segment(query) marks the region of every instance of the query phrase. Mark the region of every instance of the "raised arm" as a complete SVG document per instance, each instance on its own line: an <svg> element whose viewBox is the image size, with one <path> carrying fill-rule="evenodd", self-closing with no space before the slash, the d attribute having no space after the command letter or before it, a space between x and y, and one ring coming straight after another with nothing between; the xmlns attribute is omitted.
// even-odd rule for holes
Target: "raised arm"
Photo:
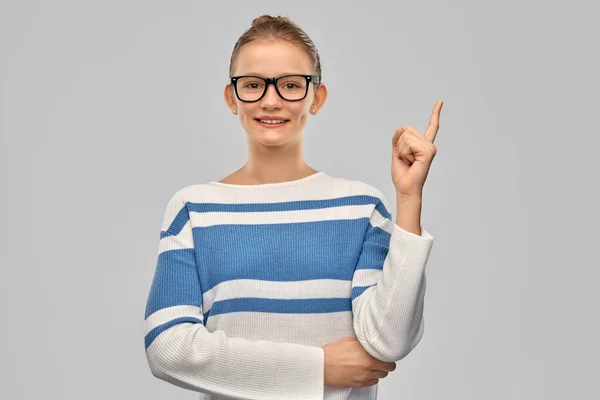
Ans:
<svg viewBox="0 0 600 400"><path fill-rule="evenodd" d="M367 352L378 360L391 362L400 360L410 353L420 340L423 334L424 324L423 312L426 283L425 269L434 238L422 228L420 236L402 229L392 221L388 203L383 194L379 193L379 199L370 217L357 267L354 274L352 284L352 308L355 334Z"/></svg>
<svg viewBox="0 0 600 400"><path fill-rule="evenodd" d="M239 399L270 400L291 399L322 400L324 389L324 355L323 348L289 343L277 343L263 340L253 341L237 337L228 337L224 331L209 332L203 324L202 295L195 258L194 243L188 210L180 189L170 200L166 209L161 230L157 264L145 311L145 351L153 376L186 389Z"/></svg>

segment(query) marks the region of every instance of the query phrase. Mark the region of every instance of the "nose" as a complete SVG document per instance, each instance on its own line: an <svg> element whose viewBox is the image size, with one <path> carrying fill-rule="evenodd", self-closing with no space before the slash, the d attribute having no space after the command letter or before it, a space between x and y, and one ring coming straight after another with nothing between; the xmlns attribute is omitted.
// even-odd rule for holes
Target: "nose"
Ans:
<svg viewBox="0 0 600 400"><path fill-rule="evenodd" d="M280 108L282 100L279 96L277 92L274 84L267 85L267 89L265 94L261 100L261 107L267 109Z"/></svg>

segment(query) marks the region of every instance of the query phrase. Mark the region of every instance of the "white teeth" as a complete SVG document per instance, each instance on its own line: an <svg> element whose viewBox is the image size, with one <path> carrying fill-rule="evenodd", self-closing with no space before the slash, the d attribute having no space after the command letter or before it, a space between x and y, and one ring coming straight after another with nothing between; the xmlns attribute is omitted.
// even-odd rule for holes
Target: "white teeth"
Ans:
<svg viewBox="0 0 600 400"><path fill-rule="evenodd" d="M272 124L282 123L286 121L282 120L260 120L261 123Z"/></svg>

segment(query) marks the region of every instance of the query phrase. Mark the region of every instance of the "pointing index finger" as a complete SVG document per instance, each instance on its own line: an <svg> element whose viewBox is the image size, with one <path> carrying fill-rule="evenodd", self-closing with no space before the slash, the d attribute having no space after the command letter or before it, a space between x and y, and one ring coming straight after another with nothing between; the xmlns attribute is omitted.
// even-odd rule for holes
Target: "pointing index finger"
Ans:
<svg viewBox="0 0 600 400"><path fill-rule="evenodd" d="M441 110L443 103L442 99L436 103L434 107L430 118L429 125L425 133L425 137L429 139L433 143L435 140L437 133L439 129L439 122Z"/></svg>

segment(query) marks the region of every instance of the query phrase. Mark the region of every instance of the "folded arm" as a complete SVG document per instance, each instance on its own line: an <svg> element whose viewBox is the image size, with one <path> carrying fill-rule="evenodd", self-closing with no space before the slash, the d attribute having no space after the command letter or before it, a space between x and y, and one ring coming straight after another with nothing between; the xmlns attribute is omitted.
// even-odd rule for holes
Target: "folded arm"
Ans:
<svg viewBox="0 0 600 400"><path fill-rule="evenodd" d="M379 198L371 215L364 239L362 251L352 280L352 302L354 329L357 337L367 352L377 359L383 361L399 361L411 352L423 336L424 322L423 314L426 283L425 269L434 238L425 230L421 228L421 236L403 229L392 221L389 206L383 194L379 193Z"/></svg>

